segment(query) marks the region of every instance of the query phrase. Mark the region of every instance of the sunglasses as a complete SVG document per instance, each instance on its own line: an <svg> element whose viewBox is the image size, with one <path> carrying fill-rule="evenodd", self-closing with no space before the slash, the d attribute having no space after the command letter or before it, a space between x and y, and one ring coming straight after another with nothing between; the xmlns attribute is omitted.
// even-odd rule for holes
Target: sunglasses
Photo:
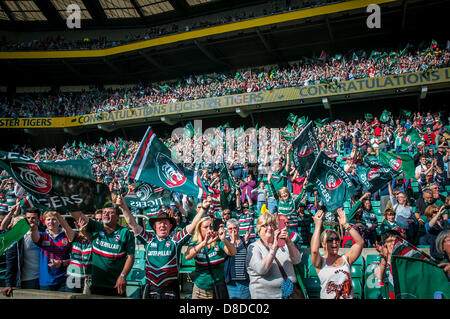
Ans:
<svg viewBox="0 0 450 319"><path fill-rule="evenodd" d="M327 242L330 243L334 241L340 241L338 237L329 237L331 238L327 238Z"/></svg>

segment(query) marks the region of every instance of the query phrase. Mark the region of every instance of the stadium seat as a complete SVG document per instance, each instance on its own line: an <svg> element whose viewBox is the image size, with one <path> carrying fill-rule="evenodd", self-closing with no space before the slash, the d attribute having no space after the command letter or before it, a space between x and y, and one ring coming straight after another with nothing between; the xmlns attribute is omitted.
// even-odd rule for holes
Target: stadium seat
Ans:
<svg viewBox="0 0 450 319"><path fill-rule="evenodd" d="M180 262L179 273L192 273L195 269L195 261L194 259L188 260L185 257L185 253L182 253L181 255Z"/></svg>
<svg viewBox="0 0 450 319"><path fill-rule="evenodd" d="M143 259L145 255L145 250L136 250L135 253L135 259Z"/></svg>
<svg viewBox="0 0 450 319"><path fill-rule="evenodd" d="M303 281L304 285L310 299L320 299L320 289L321 291L320 280L317 278L305 278Z"/></svg>
<svg viewBox="0 0 450 319"><path fill-rule="evenodd" d="M356 265L352 265L351 270L351 274L352 278L364 279L364 268L362 266Z"/></svg>
<svg viewBox="0 0 450 319"><path fill-rule="evenodd" d="M375 254L366 255L365 269L364 276L364 299L378 299L381 294L381 288L379 287L379 283L378 279L374 276L374 271L377 266L378 265L373 263L380 260L380 256Z"/></svg>
<svg viewBox="0 0 450 319"><path fill-rule="evenodd" d="M353 289L354 294L354 298L361 299L363 299L363 288L362 281L359 279L352 279Z"/></svg>

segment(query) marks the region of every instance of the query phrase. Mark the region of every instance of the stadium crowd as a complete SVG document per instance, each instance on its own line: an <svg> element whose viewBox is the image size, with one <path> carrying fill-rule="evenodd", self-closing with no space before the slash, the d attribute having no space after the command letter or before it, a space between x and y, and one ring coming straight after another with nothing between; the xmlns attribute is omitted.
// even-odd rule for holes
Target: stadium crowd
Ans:
<svg viewBox="0 0 450 319"><path fill-rule="evenodd" d="M304 58L300 61L289 65L270 68L261 68L242 70L236 73L199 75L191 76L171 82L163 82L155 84L141 84L133 88L95 90L88 92L70 92L19 94L12 97L3 96L0 100L0 117L51 117L72 116L93 113L100 116L101 112L109 112L122 109L128 109L168 103L251 92L255 92L276 89L320 84L338 86L340 81L359 79L411 72L427 72L434 69L448 67L450 62L450 53L448 48L441 50L434 41L430 46L420 46L415 51L408 45L402 51L373 51L369 53L362 50L345 55L339 54L332 56L323 51L321 55L313 59Z"/></svg>
<svg viewBox="0 0 450 319"><path fill-rule="evenodd" d="M223 298L305 298L296 278L294 267L302 258L299 248L311 248L311 260L321 281L321 298L353 298L353 291L347 284L335 285L343 279L335 273L350 274L350 266L360 256L362 249L376 247L382 257L383 274L390 261L389 240L397 234L412 244L429 247L431 257L438 261L449 276L449 221L450 135L448 123L442 114L404 112L396 116L380 117L369 114L354 122L315 120L315 134L322 151L343 167L358 189L347 207L343 205L330 219L317 191L310 187L306 176L295 169L290 157L292 139L302 130L306 122L291 121L282 129L279 159L269 165L266 159L259 159L256 164L231 160L226 163L236 186L234 199L224 206L220 199L221 160L214 163L197 163L202 181L211 193L207 199L198 201L183 194L173 192L170 204L144 209L127 206L126 198L135 194L139 185L128 180L126 174L140 143L117 138L90 145L80 142L67 143L61 148L34 149L28 146L16 145L11 151L26 155L37 161L77 159L90 159L94 175L98 182L108 185L113 198L101 210L89 212L66 212L76 221L71 226L59 213L41 210L33 205L28 196L19 190L13 178L4 171L0 187L1 231L7 231L24 217L32 229L2 255L0 265L0 286L4 286L3 293L8 296L14 287L93 293L103 295L125 296L128 276L135 260L135 239L146 246L146 287L143 294L145 298L180 298L178 272L180 248L186 245L185 259L195 259L195 275L192 299ZM373 194L367 191L354 171L369 156L379 156L380 151L410 154L414 158L415 178L395 178ZM421 141L413 145L403 137L412 126L418 131ZM173 152L183 136L160 139ZM138 215L148 216L147 223L138 222ZM321 258L318 252L321 244L326 254ZM351 248L343 255L339 255L339 248ZM379 278L389 281L389 272ZM342 282L352 284L350 276ZM226 125L216 130L219 136ZM202 137L201 143L206 144L208 137ZM376 216L380 214L384 216L380 222ZM120 216L124 216L125 224L120 221ZM237 144L235 150L245 146Z"/></svg>

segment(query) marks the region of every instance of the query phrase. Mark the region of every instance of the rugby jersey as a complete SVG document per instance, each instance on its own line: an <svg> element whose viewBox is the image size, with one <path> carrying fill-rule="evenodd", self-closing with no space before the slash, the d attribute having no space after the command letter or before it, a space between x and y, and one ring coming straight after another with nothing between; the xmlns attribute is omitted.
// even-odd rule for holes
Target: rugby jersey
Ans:
<svg viewBox="0 0 450 319"><path fill-rule="evenodd" d="M169 285L178 278L178 262L182 246L189 240L191 236L185 227L179 231L172 232L167 238L160 238L153 233L143 229L137 237L146 244L145 252L146 266L145 264L146 282L151 285L159 287Z"/></svg>
<svg viewBox="0 0 450 319"><path fill-rule="evenodd" d="M40 238L36 244L40 249L40 264L39 268L40 274L39 281L41 286L47 286L59 284L66 279L66 273L67 267L52 268L47 265L50 264L55 260L65 260L69 259L72 246L65 232L63 231L54 238L46 232L39 232Z"/></svg>
<svg viewBox="0 0 450 319"><path fill-rule="evenodd" d="M14 190L7 190L5 195L8 207L9 207L8 211L10 211L12 206L14 206L16 203L16 196Z"/></svg>
<svg viewBox="0 0 450 319"><path fill-rule="evenodd" d="M106 231L103 224L90 218L87 227L87 231L91 233L93 238L92 247L92 285L95 286L109 288L113 288L126 262L127 255L134 255L135 251L135 242L134 237L127 227L117 226L116 230L109 234Z"/></svg>
<svg viewBox="0 0 450 319"><path fill-rule="evenodd" d="M246 215L241 209L236 210L236 215L238 218L239 228L238 232L240 237L241 236L245 236L249 229L251 228L250 238L254 238L257 236L256 223L257 219L260 215L256 212L255 205L251 205L250 207L249 205L249 211Z"/></svg>
<svg viewBox="0 0 450 319"><path fill-rule="evenodd" d="M68 269L68 273L72 273L76 277L82 277L82 278L91 276L91 270L92 265L91 261L92 253L92 243L79 233L76 233L74 240L72 242L72 250L70 256L71 261Z"/></svg>
<svg viewBox="0 0 450 319"><path fill-rule="evenodd" d="M9 211L9 206L6 200L4 201L0 201L0 215L7 215Z"/></svg>
<svg viewBox="0 0 450 319"><path fill-rule="evenodd" d="M209 249L206 245L195 257L195 262L196 268L194 274L195 275L194 284L199 288L205 290L210 290L214 289L214 282L224 282L224 262L227 255L224 250L224 243L221 241L217 241L215 246L211 245ZM212 274L214 275L214 279L211 275L206 257L207 253L210 262ZM190 241L189 246L194 246L198 244L197 242Z"/></svg>
<svg viewBox="0 0 450 319"><path fill-rule="evenodd" d="M301 200L303 196L303 192L297 196L293 200L292 196L286 201L280 199L278 194L275 189L273 184L269 182L269 186L273 193L275 198L277 199L277 213L285 215L288 219L288 228L294 231L298 231L298 219L299 217L297 211Z"/></svg>

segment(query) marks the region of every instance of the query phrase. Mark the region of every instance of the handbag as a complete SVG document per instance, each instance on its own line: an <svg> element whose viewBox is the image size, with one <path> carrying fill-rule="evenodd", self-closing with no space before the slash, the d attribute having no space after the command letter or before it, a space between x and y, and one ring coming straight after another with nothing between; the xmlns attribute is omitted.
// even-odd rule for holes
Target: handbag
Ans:
<svg viewBox="0 0 450 319"><path fill-rule="evenodd" d="M214 278L208 254L205 251L205 255L207 262L208 266L211 277L213 279L214 289L214 299L229 299L228 290L225 282L215 282Z"/></svg>

